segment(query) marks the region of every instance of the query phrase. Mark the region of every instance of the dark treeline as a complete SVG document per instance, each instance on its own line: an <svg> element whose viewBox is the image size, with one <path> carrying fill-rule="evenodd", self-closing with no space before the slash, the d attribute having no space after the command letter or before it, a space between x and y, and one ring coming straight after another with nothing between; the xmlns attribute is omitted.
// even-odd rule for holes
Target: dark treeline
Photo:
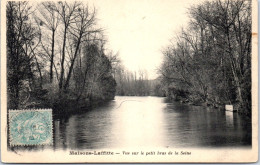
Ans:
<svg viewBox="0 0 260 165"><path fill-rule="evenodd" d="M183 28L181 32L175 37L172 43L164 51L164 61L162 67L160 68L161 82L168 98L196 104L205 104L209 106L222 107L226 104L232 104L242 113L251 114L251 23L251 1L239 0L215 0L205 2L199 5L191 7L188 12L190 19L188 27Z"/></svg>
<svg viewBox="0 0 260 165"><path fill-rule="evenodd" d="M149 79L148 74L146 70L139 69L138 71L130 71L123 66L120 59L118 58L118 54L116 54L108 57L112 60L113 75L117 83L116 90L116 95L123 96L163 96L162 89L158 90L158 85L160 81L156 79L152 80Z"/></svg>
<svg viewBox="0 0 260 165"><path fill-rule="evenodd" d="M106 54L105 45L105 41L102 33L102 29L97 26L96 9L79 2L74 2L70 3L64 2L42 2L37 5L31 6L29 2L13 1L9 1L6 6L7 26L7 73L8 95L8 109L35 108L54 108L54 110L74 109L82 107L87 107L98 101L104 101L113 99L115 94L116 83L112 75L112 67L111 62Z"/></svg>
<svg viewBox="0 0 260 165"><path fill-rule="evenodd" d="M120 62L113 67L114 69L114 76L117 83L116 91L116 95L123 96L146 96L150 95L151 89L151 84L149 80L148 79L147 71L139 70L138 74L137 72L131 72L126 69L122 66Z"/></svg>

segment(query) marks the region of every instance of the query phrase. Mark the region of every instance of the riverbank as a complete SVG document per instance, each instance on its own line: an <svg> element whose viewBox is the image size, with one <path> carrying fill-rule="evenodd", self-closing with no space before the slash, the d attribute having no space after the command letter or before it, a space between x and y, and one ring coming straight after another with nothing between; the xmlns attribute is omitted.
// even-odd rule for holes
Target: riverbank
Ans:
<svg viewBox="0 0 260 165"><path fill-rule="evenodd" d="M167 101L171 102L176 101L185 104L195 106L200 106L207 107L224 111L226 111L225 106L225 105L229 105L231 104L227 102L226 103L222 103L210 101L203 102L203 101L198 99L193 101L186 98L176 96L174 97L169 97L168 95L167 100ZM233 112L239 113L239 114L247 116L251 118L251 113L248 113L248 111L243 111L241 105L240 106L239 102L236 102L230 105L234 105L233 106L235 111Z"/></svg>
<svg viewBox="0 0 260 165"><path fill-rule="evenodd" d="M59 117L66 116L74 114L83 113L87 111L89 111L97 107L106 105L110 101L113 99L106 100L100 99L95 99L90 101L89 99L84 100L80 100L80 101L69 99L71 100L68 100L57 102L53 105L53 113L57 116L61 116Z"/></svg>

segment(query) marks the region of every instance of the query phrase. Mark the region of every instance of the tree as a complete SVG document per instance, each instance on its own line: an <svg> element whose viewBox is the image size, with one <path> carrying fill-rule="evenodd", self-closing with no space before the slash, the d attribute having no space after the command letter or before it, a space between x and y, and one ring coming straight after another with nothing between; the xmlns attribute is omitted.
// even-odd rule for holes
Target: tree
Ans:
<svg viewBox="0 0 260 165"><path fill-rule="evenodd" d="M86 42L89 41L89 35L91 35L95 33L100 33L101 31L101 29L95 29L94 27L96 18L95 17L95 8L94 11L92 13L90 12L88 7L86 7L82 6L77 9L77 15L75 18L75 23L71 24L71 28L69 29L71 37L72 37L74 42L73 43L75 47L74 53L72 57L71 62L69 69L68 75L64 86L65 91L68 87L75 61L79 53L80 47L82 43L82 42Z"/></svg>
<svg viewBox="0 0 260 165"><path fill-rule="evenodd" d="M8 108L32 108L52 107L56 112L63 113L65 104L70 103L67 107L67 109L78 107L88 107L98 101L106 101L114 98L116 84L112 72L112 62L108 57L105 48L106 42L101 29L96 26L96 13L95 8L92 10L82 2L41 2L32 8L28 2L7 2L7 55L8 87Z"/></svg>
<svg viewBox="0 0 260 165"><path fill-rule="evenodd" d="M21 107L24 99L21 95L23 92L23 90L29 88L34 82L33 67L35 63L34 58L34 50L37 45L36 43L39 38L40 34L32 25L30 19L32 12L31 8L28 4L28 2L22 2L8 2L6 7L7 25L7 69L8 75L7 73L8 93L8 107L16 109Z"/></svg>
<svg viewBox="0 0 260 165"><path fill-rule="evenodd" d="M41 31L48 34L48 31L52 32L51 33L51 35L50 40L48 36L49 35L44 34L48 37L46 37L47 40L48 41L43 44L43 42L41 42L41 46L42 46L44 52L47 54L50 61L49 80L51 84L53 81L53 70L54 66L55 48L55 35L58 27L60 23L60 18L57 12L55 11L56 5L54 2L43 2L38 6L38 10L36 10L40 13L37 15L35 13L35 17L36 21L41 28ZM49 50L49 44L51 48Z"/></svg>
<svg viewBox="0 0 260 165"><path fill-rule="evenodd" d="M168 96L183 97L191 102L200 102L215 106L227 104L234 104L239 107L239 112L251 113L251 85L251 65L250 61L251 57L251 2L239 0L226 0L224 1L217 0L213 1L207 1L196 6L191 7L189 10L190 21L186 31L184 28L179 35L175 38L174 43L163 52L165 60L160 70L164 84L168 87Z"/></svg>

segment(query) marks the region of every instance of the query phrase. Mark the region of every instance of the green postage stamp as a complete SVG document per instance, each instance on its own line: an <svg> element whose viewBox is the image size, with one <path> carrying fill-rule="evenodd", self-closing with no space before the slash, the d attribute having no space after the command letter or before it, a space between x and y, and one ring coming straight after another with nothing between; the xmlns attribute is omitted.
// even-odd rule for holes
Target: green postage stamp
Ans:
<svg viewBox="0 0 260 165"><path fill-rule="evenodd" d="M52 145L53 141L52 136L52 110L50 109L31 109L29 110L9 110L9 138L10 146L20 146L41 145Z"/></svg>

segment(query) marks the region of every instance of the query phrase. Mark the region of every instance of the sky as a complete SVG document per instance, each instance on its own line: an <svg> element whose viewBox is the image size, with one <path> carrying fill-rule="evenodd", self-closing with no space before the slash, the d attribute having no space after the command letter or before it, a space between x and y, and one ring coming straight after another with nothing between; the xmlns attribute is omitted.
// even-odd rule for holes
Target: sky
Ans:
<svg viewBox="0 0 260 165"><path fill-rule="evenodd" d="M157 68L162 64L163 56L161 52L163 48L170 44L170 40L174 37L177 32L181 30L181 27L186 26L189 19L187 13L187 8L201 1L202 0L128 0L95 0L87 2L91 5L94 5L97 10L98 25L105 29L104 33L108 41L107 48L113 50L114 53L118 52L123 65L130 71L147 70L149 80L157 77Z"/></svg>

